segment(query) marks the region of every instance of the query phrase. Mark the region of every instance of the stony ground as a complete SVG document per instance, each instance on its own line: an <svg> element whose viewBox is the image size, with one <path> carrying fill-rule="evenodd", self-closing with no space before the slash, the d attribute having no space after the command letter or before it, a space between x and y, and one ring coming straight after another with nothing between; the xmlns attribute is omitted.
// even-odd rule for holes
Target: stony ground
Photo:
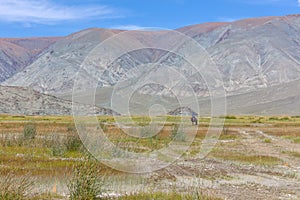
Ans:
<svg viewBox="0 0 300 200"><path fill-rule="evenodd" d="M222 159L222 156L209 156L203 160L191 158L182 159L171 166L150 176L157 183L159 187L163 187L170 188L170 185L174 184L178 190L184 191L189 187L198 187L206 193L226 199L300 199L300 159L299 155L300 149L300 145L288 139L284 139L280 137L267 134L257 128L238 128L234 131L238 139L230 140L220 140L216 148L222 148L222 151L237 152L241 152L248 154L274 157L279 159L278 163L273 164L266 160L264 165L264 156L259 164L253 164L246 162L242 162L237 159Z"/></svg>

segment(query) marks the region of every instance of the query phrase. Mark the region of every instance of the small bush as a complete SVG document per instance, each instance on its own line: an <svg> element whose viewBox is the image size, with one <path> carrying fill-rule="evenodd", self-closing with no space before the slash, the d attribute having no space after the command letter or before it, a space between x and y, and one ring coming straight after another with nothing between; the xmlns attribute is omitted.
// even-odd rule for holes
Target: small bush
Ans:
<svg viewBox="0 0 300 200"><path fill-rule="evenodd" d="M174 139L176 141L184 141L186 140L186 136L184 132L181 130L179 130L179 126L177 125L175 125L173 131L172 129L171 138Z"/></svg>
<svg viewBox="0 0 300 200"><path fill-rule="evenodd" d="M97 165L96 161L85 161L75 166L73 172L72 176L67 186L69 190L70 194L70 200L92 200L97 199L97 196L104 192L103 189L104 184L103 177L100 177L100 170Z"/></svg>
<svg viewBox="0 0 300 200"><path fill-rule="evenodd" d="M300 118L300 116L292 116L292 118Z"/></svg>
<svg viewBox="0 0 300 200"><path fill-rule="evenodd" d="M66 150L66 148L62 145L61 144L57 144L56 146L51 147L51 150L52 156L61 156L65 154Z"/></svg>
<svg viewBox="0 0 300 200"><path fill-rule="evenodd" d="M226 116L225 119L237 119L237 117L235 116Z"/></svg>
<svg viewBox="0 0 300 200"><path fill-rule="evenodd" d="M49 146L51 149L52 155L55 156L64 156L66 153L71 152L85 152L85 149L83 145L81 140L77 134L71 134L73 135L68 135L61 140L62 139L56 138L53 140L56 142L46 145Z"/></svg>
<svg viewBox="0 0 300 200"><path fill-rule="evenodd" d="M291 119L288 117L284 117L280 118L276 117L270 117L269 120L272 121L288 121Z"/></svg>
<svg viewBox="0 0 300 200"><path fill-rule="evenodd" d="M108 129L105 123L100 123L100 126L103 132L107 132Z"/></svg>
<svg viewBox="0 0 300 200"><path fill-rule="evenodd" d="M181 142L186 141L186 136L184 132L183 131L179 131L175 137L174 139L177 141L183 141Z"/></svg>
<svg viewBox="0 0 300 200"><path fill-rule="evenodd" d="M23 135L25 139L34 139L36 136L36 125L34 124L25 124L23 132Z"/></svg>
<svg viewBox="0 0 300 200"><path fill-rule="evenodd" d="M300 137L295 137L293 140L294 143L298 143L299 145L300 141Z"/></svg>
<svg viewBox="0 0 300 200"><path fill-rule="evenodd" d="M0 173L1 178L0 179L0 199L3 200L21 200L26 199L28 195L32 192L34 181L28 176L18 177L12 173L4 174L4 172Z"/></svg>
<svg viewBox="0 0 300 200"><path fill-rule="evenodd" d="M227 127L223 127L222 134L227 135L229 132L229 128Z"/></svg>
<svg viewBox="0 0 300 200"><path fill-rule="evenodd" d="M69 125L67 128L67 132L70 133L76 133L76 131L77 131L75 126L73 125Z"/></svg>
<svg viewBox="0 0 300 200"><path fill-rule="evenodd" d="M278 120L282 121L290 121L290 118L288 117L283 117Z"/></svg>
<svg viewBox="0 0 300 200"><path fill-rule="evenodd" d="M272 142L270 138L267 138L263 140L265 141L263 142L267 143L271 143Z"/></svg>
<svg viewBox="0 0 300 200"><path fill-rule="evenodd" d="M78 135L70 135L72 136L68 136L66 140L65 145L67 151L80 151L83 147L82 141L81 140Z"/></svg>

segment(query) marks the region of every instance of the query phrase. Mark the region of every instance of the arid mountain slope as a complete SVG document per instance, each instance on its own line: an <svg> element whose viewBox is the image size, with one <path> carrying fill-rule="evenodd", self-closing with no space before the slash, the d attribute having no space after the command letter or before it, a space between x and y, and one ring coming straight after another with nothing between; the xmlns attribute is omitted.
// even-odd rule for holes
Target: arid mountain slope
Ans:
<svg viewBox="0 0 300 200"><path fill-rule="evenodd" d="M120 30L98 29L87 29L63 38L47 48L40 54L34 62L1 84L9 86L26 86L43 93L56 95L70 100L75 78L79 82L82 91L87 91L94 87L95 81L101 91L113 91L116 84L125 83L118 90L128 91L131 86L136 84L139 79L155 71L158 75L154 77L160 84L176 83L174 87L167 89L158 84L148 84L140 88L138 92L143 98L148 95L162 96L167 99L176 96L187 98L194 93L207 105L204 99L210 96L206 81L211 81L210 93L223 86L228 96L228 111L235 114L244 113L259 114L286 113L296 114L300 112L297 102L298 95L290 96L295 93L300 76L300 15L290 15L281 17L267 17L251 19L246 19L228 23L208 23L180 28L176 30L194 39L208 53L209 57L204 59L211 59L219 71L221 76L216 80L203 79L203 73L209 77L214 73L209 67L197 69L185 63L185 59L170 52L149 48L129 52L114 60L104 59L100 56L90 54L95 47L105 40L112 37L121 32ZM142 44L149 45L158 43L163 44L168 36L164 31L149 32L139 31L132 31L125 42L134 45ZM185 47L175 45L174 50L182 51L183 49L192 51L188 43ZM105 96L99 105L109 105L110 99ZM189 82L184 84L178 77L178 73ZM172 106L172 101L168 112L177 108ZM80 75L76 76L80 68L83 69ZM153 63L157 64L152 68L148 67ZM175 92L171 95L170 90ZM192 87L192 91L187 88Z"/></svg>
<svg viewBox="0 0 300 200"><path fill-rule="evenodd" d="M231 93L242 93L255 90L258 88L266 88L270 86L295 80L300 77L300 16L295 15L280 17L269 17L253 19L247 19L229 23L209 23L181 28L179 31L195 39L209 54L220 70L222 80L218 80L224 83L226 90ZM72 91L74 77L81 64L91 50L102 41L120 32L116 30L94 29L88 29L69 36L61 40L51 47L33 63L24 70L8 80L3 84L18 86L29 86L41 92L56 94ZM151 49L136 52L132 52L115 61L114 64L110 65L111 60L97 62L98 57L91 61L90 66L86 66L87 72L80 77L83 81L89 78L100 78L99 87L112 86L131 70L136 67L159 60L159 63L181 68L183 59L175 59L173 54ZM199 84L193 73L185 73L187 77L195 91L199 96L203 96L207 93L204 84ZM151 37L156 34L161 34L157 32L151 32L148 37L144 37L139 41L145 43L154 42ZM184 73L189 69L181 69L180 73ZM85 87L93 87L86 82ZM138 30L132 34L139 34ZM161 40L155 42L163 42L163 37Z"/></svg>
<svg viewBox="0 0 300 200"><path fill-rule="evenodd" d="M0 113L16 114L25 115L72 115L72 102L70 101L60 99L56 97L50 95L42 94L31 89L25 88L0 86ZM109 109L102 108L96 107L94 111L94 107L86 105L78 104L74 103L75 106L81 106L83 111L82 115L83 114L88 115L98 114L96 115L119 115L113 111Z"/></svg>
<svg viewBox="0 0 300 200"><path fill-rule="evenodd" d="M52 44L59 40L61 38L55 37L51 38L22 38L18 39L16 38L4 39L0 39L0 82L4 81L12 76L17 72L21 71L27 66L31 64L40 53Z"/></svg>

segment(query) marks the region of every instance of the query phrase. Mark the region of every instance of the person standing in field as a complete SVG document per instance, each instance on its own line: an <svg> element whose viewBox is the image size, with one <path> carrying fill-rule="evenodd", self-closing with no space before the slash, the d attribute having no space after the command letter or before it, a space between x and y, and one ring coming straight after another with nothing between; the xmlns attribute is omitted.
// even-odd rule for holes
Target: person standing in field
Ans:
<svg viewBox="0 0 300 200"><path fill-rule="evenodd" d="M192 117L191 118L192 125L198 125L198 119L197 119L195 114L193 113Z"/></svg>

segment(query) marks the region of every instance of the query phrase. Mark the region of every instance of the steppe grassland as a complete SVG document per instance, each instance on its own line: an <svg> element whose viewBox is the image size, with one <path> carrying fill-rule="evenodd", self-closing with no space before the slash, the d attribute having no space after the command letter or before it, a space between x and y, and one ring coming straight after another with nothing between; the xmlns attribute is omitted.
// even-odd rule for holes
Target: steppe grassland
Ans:
<svg viewBox="0 0 300 200"><path fill-rule="evenodd" d="M21 116L1 115L0 118L0 167L1 176L5 177L11 174L17 177L25 177L29 176L34 179L45 185L45 190L40 195L44 195L50 192L57 193L49 195L60 196L67 191L65 184L72 175L74 167L83 162L89 155L82 144L78 136L72 116ZM220 118L225 120L223 131L219 139L223 145L218 144L207 157L209 158L247 165L268 166L286 165L285 161L279 156L272 155L265 152L254 152L250 149L244 152L237 150L242 146L241 141L243 136L239 130L246 129L253 132L261 131L266 135L259 136L265 145L272 145L274 139L288 141L294 144L300 143L300 134L299 130L300 122L300 117L296 116L292 117L288 116L265 117L257 116L225 116ZM116 121L131 126L147 126L152 120L148 117L144 117L136 116L131 119L128 117L120 117L116 118L107 116L99 116L97 119L101 128L110 140L121 148L131 151L140 152L149 152L164 147L173 140L178 131L177 129L182 120L186 126L190 126L189 117L182 117L166 116L156 117L154 121L163 126L160 132L154 137L141 139L129 136L117 127ZM202 142L207 132L211 118L204 117L199 119L200 123L196 136L188 151L183 155L183 159L193 159L200 151ZM114 179L115 182L126 180L127 174L112 169L105 166L100 163L97 163L100 173L104 175L107 181ZM220 178L233 179L228 174L209 175L204 176L209 180ZM299 152L282 150L282 154L299 160ZM136 182L136 184L146 184L143 179L136 175L127 179L132 182L132 177ZM34 130L33 137L26 137L25 130L30 126ZM147 194L139 194L147 199ZM159 197L161 191L157 191L156 195ZM183 138L176 142L185 142ZM173 193L174 197L180 195ZM164 123L160 120L167 119ZM168 178L162 176L161 179ZM61 189L56 185L60 185Z"/></svg>

